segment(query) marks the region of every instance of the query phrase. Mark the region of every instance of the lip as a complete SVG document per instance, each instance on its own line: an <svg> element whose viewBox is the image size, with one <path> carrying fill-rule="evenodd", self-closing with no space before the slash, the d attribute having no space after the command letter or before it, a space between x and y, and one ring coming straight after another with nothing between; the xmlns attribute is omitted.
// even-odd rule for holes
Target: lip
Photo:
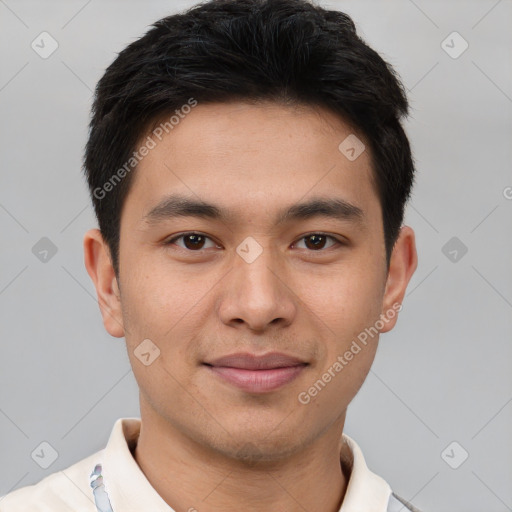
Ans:
<svg viewBox="0 0 512 512"><path fill-rule="evenodd" d="M295 379L306 367L307 363L295 357L281 353L274 352L258 356L248 353L238 353L229 355L204 364L212 372L225 381L247 392L256 393L262 393L274 391Z"/></svg>

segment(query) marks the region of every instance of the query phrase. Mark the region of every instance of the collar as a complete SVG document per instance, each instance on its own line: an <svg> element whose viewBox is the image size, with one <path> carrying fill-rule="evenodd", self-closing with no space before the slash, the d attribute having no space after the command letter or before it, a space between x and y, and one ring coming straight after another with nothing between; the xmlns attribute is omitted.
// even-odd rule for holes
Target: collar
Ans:
<svg viewBox="0 0 512 512"><path fill-rule="evenodd" d="M174 512L172 508L165 502L151 485L133 457L132 452L136 445L140 430L141 418L119 418L114 425L108 442L103 452L102 460L95 461L90 470L92 474L95 470L97 464L102 464L101 472L104 486L111 504L114 511L135 512L142 510L150 510L154 512ZM361 450L357 443L346 434L342 434L339 447L341 464L350 474L344 499L339 512L386 512L391 492L390 487L386 481L369 470Z"/></svg>
<svg viewBox="0 0 512 512"><path fill-rule="evenodd" d="M388 509L388 503L392 491L388 483L382 478L369 470L359 445L350 437L343 433L341 444L346 443L348 456L344 459L343 455L344 451L340 446L341 464L343 465L345 460L349 469L350 474L346 492L339 512L386 512Z"/></svg>

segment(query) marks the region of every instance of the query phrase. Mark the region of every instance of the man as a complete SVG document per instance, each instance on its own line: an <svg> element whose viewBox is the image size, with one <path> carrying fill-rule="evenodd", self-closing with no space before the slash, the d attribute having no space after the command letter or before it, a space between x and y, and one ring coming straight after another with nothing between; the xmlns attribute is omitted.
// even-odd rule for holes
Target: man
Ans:
<svg viewBox="0 0 512 512"><path fill-rule="evenodd" d="M393 328L417 260L413 230L402 225L404 209L413 183L414 168L409 144L399 120L409 111L403 88L392 68L358 37L352 20L342 12L328 11L302 0L224 0L205 3L184 13L159 20L146 35L121 52L97 85L84 166L100 228L88 231L84 237L85 265L95 285L105 328L113 337L124 337L140 396L141 418L120 418L115 424L106 448L36 484L12 492L0 501L1 512L29 511L245 511L374 512L416 510L367 467L358 444L343 432L347 408L366 378L376 353L379 335Z"/></svg>

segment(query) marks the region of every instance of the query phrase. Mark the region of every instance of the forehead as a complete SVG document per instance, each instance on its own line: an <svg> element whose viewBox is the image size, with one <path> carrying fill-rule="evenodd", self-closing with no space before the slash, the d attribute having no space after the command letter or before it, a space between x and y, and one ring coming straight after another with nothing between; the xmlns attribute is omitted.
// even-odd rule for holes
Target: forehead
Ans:
<svg viewBox="0 0 512 512"><path fill-rule="evenodd" d="M366 215L373 215L371 210L380 209L373 181L369 151L365 150L354 160L350 160L340 149L340 144L357 136L362 146L364 138L335 114L318 107L290 107L269 103L257 105L236 102L227 104L199 104L158 139L152 134L148 134L157 144L138 164L126 202L137 210L139 218L144 218L168 196L177 193L210 203L229 206L229 211L250 218L256 211L276 218L276 211L283 211L283 206L313 197L328 196L336 197L359 208Z"/></svg>

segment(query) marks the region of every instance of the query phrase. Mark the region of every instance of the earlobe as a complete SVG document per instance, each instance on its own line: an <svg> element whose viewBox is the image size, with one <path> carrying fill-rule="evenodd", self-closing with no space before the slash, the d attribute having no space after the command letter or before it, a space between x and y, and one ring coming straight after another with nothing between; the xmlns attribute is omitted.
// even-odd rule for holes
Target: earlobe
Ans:
<svg viewBox="0 0 512 512"><path fill-rule="evenodd" d="M84 236L83 244L84 250L84 261L87 271L95 286L99 305L103 320L104 326L111 336L118 337L124 337L124 330L120 295L120 291L112 264L109 249L101 234L100 230L96 229L90 229Z"/></svg>
<svg viewBox="0 0 512 512"><path fill-rule="evenodd" d="M379 331L382 333L390 331L395 326L398 316L398 312L401 307L409 281L417 267L417 255L414 231L408 226L403 226L392 251L383 300L383 308L381 313L381 317L384 321L384 327Z"/></svg>

